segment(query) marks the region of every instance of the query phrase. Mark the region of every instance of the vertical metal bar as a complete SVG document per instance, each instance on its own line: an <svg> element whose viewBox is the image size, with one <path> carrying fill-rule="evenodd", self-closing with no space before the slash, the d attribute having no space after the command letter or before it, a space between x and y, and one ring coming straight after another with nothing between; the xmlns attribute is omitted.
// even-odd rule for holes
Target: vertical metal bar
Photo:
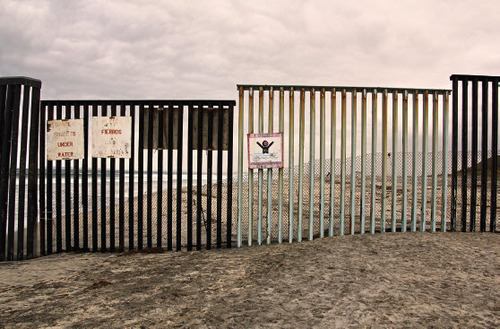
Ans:
<svg viewBox="0 0 500 329"><path fill-rule="evenodd" d="M62 170L61 166L62 166L61 160L56 160L56 220L56 249L58 253L62 252L62 189L61 176ZM61 105L59 102L56 106L56 111L57 119L60 120L62 119L62 112Z"/></svg>
<svg viewBox="0 0 500 329"><path fill-rule="evenodd" d="M46 226L47 222L46 221L47 217L46 212L46 185L45 181L46 171L45 173L46 167L45 147L46 143L45 140L46 132L46 110L45 106L40 109L39 134L40 141L39 162L39 201L40 233L40 255L45 256L47 251L46 244L46 233L47 235ZM41 106L37 103L33 103L33 99L32 98L32 108L35 106ZM36 92L33 88L32 95ZM88 236L88 226L87 228L87 238ZM87 223L88 221L88 213L87 215ZM87 209L88 212L88 206Z"/></svg>
<svg viewBox="0 0 500 329"><path fill-rule="evenodd" d="M336 154L336 91L334 87L331 92L331 126L330 157L330 204L329 227L328 235L329 237L333 236L334 225L335 195L335 182L336 174L335 170Z"/></svg>
<svg viewBox="0 0 500 329"><path fill-rule="evenodd" d="M82 239L83 245L83 251L85 252L89 251L89 203L88 205L89 199L88 183L89 175L89 105L85 105L83 108L84 150L84 157L82 161L82 210L83 216L82 220L83 228L83 235Z"/></svg>
<svg viewBox="0 0 500 329"><path fill-rule="evenodd" d="M187 159L187 224L187 250L191 251L193 247L192 238L193 240L193 174L193 129L194 113L193 106L194 105L190 104L188 110L188 122ZM240 182L238 187L240 188Z"/></svg>
<svg viewBox="0 0 500 329"><path fill-rule="evenodd" d="M356 159L357 127L357 91L355 88L352 92L351 115L352 115L351 120L351 202L351 207L350 234L353 235L355 231L355 220L356 212L355 208L356 184Z"/></svg>
<svg viewBox="0 0 500 329"><path fill-rule="evenodd" d="M314 180L315 172L315 110L315 101L316 95L315 90L313 87L310 92L310 162L310 170L309 199L309 240L313 240L313 234L314 212L314 202L315 194L314 196L315 184L315 178Z"/></svg>
<svg viewBox="0 0 500 329"><path fill-rule="evenodd" d="M411 231L414 232L416 231L417 214L417 206L418 208L417 199L417 192L418 188L417 181L417 161L418 139L418 120L419 100L419 96L418 91L414 91L413 96L413 117L412 124L413 122L412 135L412 202L411 225Z"/></svg>
<svg viewBox="0 0 500 329"><path fill-rule="evenodd" d="M421 232L425 231L426 212L427 198L427 159L428 147L427 143L428 135L428 123L429 101L429 93L427 90L424 95L423 116L423 123L422 146L422 153L423 151L422 160L422 198L420 230Z"/></svg>
<svg viewBox="0 0 500 329"><path fill-rule="evenodd" d="M304 159L304 142L305 120L305 92L304 88L301 88L300 95L300 106L299 129L299 178L298 213L298 217L297 238L298 242L302 242L302 225L303 203L303 181Z"/></svg>
<svg viewBox="0 0 500 329"><path fill-rule="evenodd" d="M455 77L453 77L452 86L452 109L453 113L452 130L452 187L451 210L451 223L450 228L452 232L456 232L456 222L457 202L458 160L458 79Z"/></svg>
<svg viewBox="0 0 500 329"><path fill-rule="evenodd" d="M65 239L66 251L70 251L72 249L71 246L71 160L65 160L65 173L64 171L65 184L64 188L65 192ZM69 104L65 104L65 120L71 119L71 107Z"/></svg>
<svg viewBox="0 0 500 329"><path fill-rule="evenodd" d="M295 136L294 131L294 90L292 86L289 91L289 243L293 242L294 205L294 201L295 189L294 184L295 180L294 175L295 168L294 167L294 140Z"/></svg>
<svg viewBox="0 0 500 329"><path fill-rule="evenodd" d="M258 226L258 232L257 240L259 246L262 242L262 216L263 200L262 202L263 196L263 169L258 168ZM263 89L261 86L259 89L259 113L258 130L261 135L263 132Z"/></svg>
<svg viewBox="0 0 500 329"><path fill-rule="evenodd" d="M342 105L341 110L342 114L341 131L341 181L340 204L340 215L339 234L344 235L345 210L345 200L346 178L346 91L345 88L342 92Z"/></svg>
<svg viewBox="0 0 500 329"><path fill-rule="evenodd" d="M158 113L158 127L157 134L158 132L157 149L157 212L156 216L157 224L156 231L157 229L156 246L158 247L162 247L163 213L163 155L164 143L163 139L165 110L164 106L160 105Z"/></svg>
<svg viewBox="0 0 500 329"><path fill-rule="evenodd" d="M203 106L200 102L198 105L198 109L197 146L197 194L196 209L197 213L196 215L197 219L197 223L196 250L201 250L201 246L202 214L202 178L203 170L202 166L203 162L203 132Z"/></svg>
<svg viewBox="0 0 500 329"><path fill-rule="evenodd" d="M177 145L177 164L176 168L177 176L176 181L177 179L177 207L176 211L177 219L177 229L176 233L177 237L177 241L176 250L179 251L181 250L182 236L182 197L183 157L183 132L184 110L184 106L180 103L177 108L178 112L178 120L177 124L178 128ZM161 217L157 220L161 221Z"/></svg>
<svg viewBox="0 0 500 329"><path fill-rule="evenodd" d="M10 146L10 156L9 179L8 212L8 231L7 260L14 260L14 239L16 210L15 207L15 196L17 176L18 140L20 107L21 89L21 85L16 85L14 88L14 101L12 111L12 122L10 138L11 139Z"/></svg>
<svg viewBox="0 0 500 329"><path fill-rule="evenodd" d="M46 172L46 182L47 208L46 212L47 224L47 254L49 255L53 253L53 191L53 161L47 161ZM47 120L52 120L54 110L52 105L48 105L43 111L47 111ZM42 134L46 134L46 129L40 133ZM44 156L45 159L45 153ZM0 254L1 257L1 251Z"/></svg>
<svg viewBox="0 0 500 329"><path fill-rule="evenodd" d="M228 137L227 172L227 211L226 215L227 219L227 248L232 248L232 210L233 188L233 122L234 118L233 115L234 109L234 105L229 105L228 111L229 111Z"/></svg>
<svg viewBox="0 0 500 329"><path fill-rule="evenodd" d="M407 165L408 157L407 159L408 151L408 91L404 89L403 100L403 120L402 143L402 151L403 155L402 166L402 178L403 198L402 217L402 221L401 232L406 232L407 226L407 198L408 180Z"/></svg>
<svg viewBox="0 0 500 329"><path fill-rule="evenodd" d="M135 220L134 207L134 194L135 184L134 180L135 174L135 137L136 127L135 122L136 118L135 111L135 105L131 103L129 110L132 122L131 133L131 156L129 160L129 173L128 171L129 179L129 203L128 207L129 211L129 250L134 250L134 224Z"/></svg>
<svg viewBox="0 0 500 329"><path fill-rule="evenodd" d="M242 245L242 224L243 192L243 141L244 119L244 92L243 87L239 86L239 97L238 126L238 202L237 235L237 246L239 249Z"/></svg>
<svg viewBox="0 0 500 329"><path fill-rule="evenodd" d="M446 227L447 209L448 189L447 185L448 179L448 139L449 111L449 93L447 90L444 95L444 101L443 124L443 149L442 180L442 197L441 220L441 231L446 233Z"/></svg>
<svg viewBox="0 0 500 329"><path fill-rule="evenodd" d="M469 84L468 80L463 80L462 83L462 194L461 221L462 226L461 231L466 232L467 203L468 204L467 198L468 162L468 133L469 129L468 118L469 113L468 94L468 88Z"/></svg>
<svg viewBox="0 0 500 329"><path fill-rule="evenodd" d="M362 96L362 115L361 124L362 128L361 137L361 195L360 210L361 234L365 234L365 226L366 188L366 162L367 152L366 148L367 140L367 132L366 134L367 126L367 93L366 89L363 89Z"/></svg>
<svg viewBox="0 0 500 329"><path fill-rule="evenodd" d="M283 168L279 168L278 179L278 243L282 244L282 236L283 214ZM284 90L281 86L279 96L280 94L279 107L279 132L284 136Z"/></svg>
<svg viewBox="0 0 500 329"><path fill-rule="evenodd" d="M125 238L124 234L125 226L124 228L125 216L125 159L121 158L119 161L119 251L123 252L125 248ZM124 117L126 115L125 108L125 104L121 102L120 109L120 116ZM130 129L134 129L131 126Z"/></svg>
<svg viewBox="0 0 500 329"><path fill-rule="evenodd" d="M216 230L217 236L217 248L222 248L222 172L223 168L222 164L223 160L223 120L223 104L219 103L217 111L217 126L218 130L217 147L217 205L217 226Z"/></svg>
<svg viewBox="0 0 500 329"><path fill-rule="evenodd" d="M150 248L152 247L152 202L153 166L153 145L154 113L155 109L152 103L149 103L148 120L147 160L147 190L146 194L147 202L146 208L147 228L147 247ZM170 203L171 205L171 198Z"/></svg>
<svg viewBox="0 0 500 329"><path fill-rule="evenodd" d="M137 210L137 245L138 250L143 250L143 243L144 229L143 225L144 215L143 203L144 197L144 183L143 185L144 177L144 140L145 124L144 120L145 114L145 106L142 102L139 109L138 150L138 187Z"/></svg>
<svg viewBox="0 0 500 329"><path fill-rule="evenodd" d="M25 219L25 203L26 181L26 166L28 150L27 140L28 136L27 132L28 128L29 105L30 89L26 84L23 89L23 93L22 120L20 150L19 171L18 194L18 199L17 222L18 226L17 250L17 259L22 260L24 256L24 235L25 227L24 223Z"/></svg>
<svg viewBox="0 0 500 329"><path fill-rule="evenodd" d="M387 90L384 90L383 95L382 123L382 194L381 199L382 203L381 208L381 233L385 233L386 215L386 211L387 197L386 193L387 185L387 154L387 122L388 100L388 94Z"/></svg>
<svg viewBox="0 0 500 329"><path fill-rule="evenodd" d="M213 145L213 116L214 110L211 106L208 110L208 131L207 162L207 201L206 210L207 208L206 224L207 244L206 246L207 250L211 249L212 240L211 237L212 231L211 227L212 221L212 177L213 169L212 171L213 161L213 153L212 149Z"/></svg>
<svg viewBox="0 0 500 329"><path fill-rule="evenodd" d="M432 195L431 218L431 232L436 232L436 221L437 199L437 164L438 142L438 95L435 91L433 98L434 102L433 111L433 120L432 143Z"/></svg>
<svg viewBox="0 0 500 329"><path fill-rule="evenodd" d="M267 169L267 202L268 200L267 208L267 237L266 241L268 245L271 243L272 219L272 195L273 197L272 190L272 169ZM272 86L269 91L269 113L268 132L273 134L273 118L274 96L274 91Z"/></svg>
<svg viewBox="0 0 500 329"><path fill-rule="evenodd" d="M172 232L173 220L173 143L174 111L174 104L170 103L168 106L168 121L167 152L168 156L167 163L167 250L173 250L173 237ZM201 207L201 201L197 206ZM199 132L202 133L201 129Z"/></svg>
<svg viewBox="0 0 500 329"><path fill-rule="evenodd" d="M498 90L500 86L498 78L492 81L492 151L491 186L490 225L490 232L496 232L497 208L497 202L498 194L497 185L498 177L497 179L498 167L498 115L499 111L498 106Z"/></svg>
<svg viewBox="0 0 500 329"><path fill-rule="evenodd" d="M98 179L98 158L92 158L92 183L91 181L92 187L92 251L95 252L98 250L98 203L97 205L98 197L98 189L97 185ZM92 106L92 117L98 117L98 106L96 102ZM48 176L48 183L52 181ZM48 199L48 204L50 207L51 203ZM48 195L50 196L49 190L47 190Z"/></svg>
<svg viewBox="0 0 500 329"><path fill-rule="evenodd" d="M370 226L370 233L373 234L375 233L375 224L376 202L376 179L377 175L376 170L377 139L378 115L378 92L375 88L372 93L372 152L371 175L371 203Z"/></svg>
<svg viewBox="0 0 500 329"><path fill-rule="evenodd" d="M73 214L74 218L73 229L73 234L74 238L73 247L74 250L80 250L80 220L79 216L80 212L79 206L80 202L79 184L80 178L79 179L80 171L80 167L79 169L80 161L77 159L73 161ZM80 106L76 103L73 108L73 114L75 119L80 119Z"/></svg>
<svg viewBox="0 0 500 329"><path fill-rule="evenodd" d="M396 89L393 93L393 110L392 133L392 188L391 192L392 196L391 215L391 232L396 232L396 220L397 184L397 163L398 125L398 92Z"/></svg>
<svg viewBox="0 0 500 329"><path fill-rule="evenodd" d="M115 252L115 232L116 224L115 211L116 207L115 196L115 181L116 159L112 158L110 160L110 191L109 195L110 199L109 205L110 205L109 211L110 219L109 221L110 225L110 249L109 247L110 252ZM112 117L116 117L116 104L112 104L111 107L111 113L110 113Z"/></svg>
<svg viewBox="0 0 500 329"><path fill-rule="evenodd" d="M320 237L323 238L324 236L324 223L325 201L325 193L324 189L325 181L325 89L322 87L320 95L320 224Z"/></svg>
<svg viewBox="0 0 500 329"><path fill-rule="evenodd" d="M251 246L253 241L252 232L253 234L253 169L248 169L248 191L249 189L248 196L249 200L248 201L248 245ZM254 116L253 109L254 111L253 98L253 88L250 88L249 93L249 121L248 132L249 134L254 132Z"/></svg>
<svg viewBox="0 0 500 329"><path fill-rule="evenodd" d="M477 78L473 78L472 101L472 145L471 149L472 157L472 164L471 187L471 196L470 225L470 231L473 232L475 231L476 222L477 202L477 180L478 172L477 168L478 150L478 82Z"/></svg>
<svg viewBox="0 0 500 329"><path fill-rule="evenodd" d="M481 129L482 133L481 142L482 167L481 172L481 194L480 217L480 232L486 232L486 217L487 187L488 165L487 163L488 159L488 85L489 83L487 79L483 79L482 82L482 120Z"/></svg>
<svg viewBox="0 0 500 329"><path fill-rule="evenodd" d="M106 173L107 175L106 166L107 158L102 158L101 161L101 252L106 252L106 238L107 232L106 226L107 222L106 211ZM107 105L103 103L101 110L101 116L107 116Z"/></svg>

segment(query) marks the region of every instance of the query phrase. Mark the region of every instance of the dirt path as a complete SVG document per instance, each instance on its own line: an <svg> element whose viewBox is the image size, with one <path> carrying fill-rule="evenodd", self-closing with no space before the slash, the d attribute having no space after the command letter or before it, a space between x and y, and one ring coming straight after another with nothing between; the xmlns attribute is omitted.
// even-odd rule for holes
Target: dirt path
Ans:
<svg viewBox="0 0 500 329"><path fill-rule="evenodd" d="M500 328L500 235L472 233L390 233L386 234L348 236L320 239L311 242L195 252L173 252L158 254L60 254L22 262L0 263L0 327L11 328L72 327L135 327L242 327L311 327L334 328L384 327L449 328Z"/></svg>

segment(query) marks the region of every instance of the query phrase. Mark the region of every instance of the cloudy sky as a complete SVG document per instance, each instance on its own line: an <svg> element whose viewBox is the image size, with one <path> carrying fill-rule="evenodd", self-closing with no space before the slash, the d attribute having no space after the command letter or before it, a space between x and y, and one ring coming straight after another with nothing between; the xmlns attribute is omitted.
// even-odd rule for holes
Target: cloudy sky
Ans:
<svg viewBox="0 0 500 329"><path fill-rule="evenodd" d="M500 75L500 0L387 0L367 1L308 0L260 1L216 0L212 1L128 0L0 0L0 76L25 75L43 80L42 99L84 99L151 98L168 99L213 98L236 99L236 83L334 85L450 88L449 76L453 73Z"/></svg>

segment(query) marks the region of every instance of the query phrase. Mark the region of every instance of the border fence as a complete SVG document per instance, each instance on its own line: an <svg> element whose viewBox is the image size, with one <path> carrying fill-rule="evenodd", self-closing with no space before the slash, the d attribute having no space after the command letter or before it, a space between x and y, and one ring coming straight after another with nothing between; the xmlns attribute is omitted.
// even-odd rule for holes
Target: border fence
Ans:
<svg viewBox="0 0 500 329"><path fill-rule="evenodd" d="M17 260L66 251L120 251L150 248L195 250L258 244L300 241L336 235L415 231L496 231L498 186L498 76L451 75L453 90L370 87L280 85L237 85L239 101L225 100L40 100L41 81L18 76L0 79L0 261ZM94 118L122 118L131 120L130 158L98 157L92 152ZM83 120L83 158L48 160L47 132L54 120L58 122ZM283 137L284 168L250 169L245 156L249 147L244 134L267 134ZM233 153L233 135L237 136L238 152ZM237 161L237 176L233 175L233 161ZM237 120L233 112L238 104ZM233 133L234 121L238 130Z"/></svg>

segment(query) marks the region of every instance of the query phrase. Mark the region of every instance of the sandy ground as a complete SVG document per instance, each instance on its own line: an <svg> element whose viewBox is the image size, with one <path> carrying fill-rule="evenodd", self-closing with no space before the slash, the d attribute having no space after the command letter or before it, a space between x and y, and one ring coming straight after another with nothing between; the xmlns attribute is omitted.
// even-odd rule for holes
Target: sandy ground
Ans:
<svg viewBox="0 0 500 329"><path fill-rule="evenodd" d="M500 328L500 235L488 233L387 233L383 234L334 237L300 243L190 252L103 254L59 254L21 262L0 262L0 328L84 327L128 328L201 327L236 327L240 328L275 327L361 328L365 327L418 328Z"/></svg>

